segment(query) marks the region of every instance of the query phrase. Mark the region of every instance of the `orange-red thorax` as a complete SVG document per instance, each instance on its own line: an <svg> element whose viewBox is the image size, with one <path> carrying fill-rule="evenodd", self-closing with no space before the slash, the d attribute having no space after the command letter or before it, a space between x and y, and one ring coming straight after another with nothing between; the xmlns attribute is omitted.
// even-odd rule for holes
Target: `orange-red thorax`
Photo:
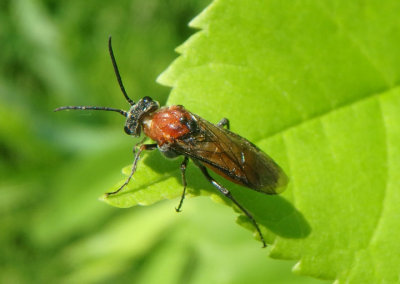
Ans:
<svg viewBox="0 0 400 284"><path fill-rule="evenodd" d="M148 137L157 142L157 144L161 146L165 143L173 143L175 139L176 139L190 132L190 130L186 125L185 121L189 121L193 119L190 113L185 110L183 106L175 105L176 106L164 107L154 112L147 116L143 120L143 128L144 132Z"/></svg>

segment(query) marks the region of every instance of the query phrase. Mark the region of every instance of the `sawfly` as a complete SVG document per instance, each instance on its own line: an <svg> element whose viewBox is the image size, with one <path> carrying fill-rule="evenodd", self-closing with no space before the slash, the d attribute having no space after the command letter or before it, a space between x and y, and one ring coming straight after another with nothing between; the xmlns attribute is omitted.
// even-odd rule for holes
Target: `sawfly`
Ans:
<svg viewBox="0 0 400 284"><path fill-rule="evenodd" d="M135 172L142 151L148 151L158 149L166 158L175 158L179 156L184 156L180 167L183 187L182 195L176 211L180 211L185 196L187 183L185 173L189 159L196 165L207 180L222 194L233 202L251 221L259 235L264 247L266 246L265 240L255 219L250 212L235 199L227 188L222 185L209 174L209 170L237 184L262 193L273 195L283 191L288 180L284 172L276 162L248 140L230 131L229 119L224 118L216 124L214 124L187 110L181 105L160 107L159 103L148 96L144 97L136 102L129 98L122 82L113 51L110 36L108 44L109 51L116 76L121 90L125 98L131 106L129 111L107 107L87 106L67 106L59 107L54 111L69 110L97 110L118 112L127 119L124 128L126 134L136 137L141 136L142 132L156 143L146 144L142 142L137 145L131 172L124 184L115 191L105 194L110 195L117 194L128 184Z"/></svg>

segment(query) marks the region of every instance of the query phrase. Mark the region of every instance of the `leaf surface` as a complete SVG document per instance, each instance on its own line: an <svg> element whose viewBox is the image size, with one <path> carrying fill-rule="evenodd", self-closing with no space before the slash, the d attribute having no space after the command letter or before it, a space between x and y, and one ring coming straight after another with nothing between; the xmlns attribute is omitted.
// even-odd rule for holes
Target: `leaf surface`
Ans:
<svg viewBox="0 0 400 284"><path fill-rule="evenodd" d="M295 271L316 277L354 283L377 282L398 282L400 273L400 247L397 237L400 233L400 206L400 122L400 17L400 2L393 0L383 1L278 1L240 1L216 0L192 22L190 26L201 29L176 50L182 55L158 78L160 83L173 87L168 104L181 104L191 111L212 122L217 122L223 117L229 117L233 131L249 139L274 158L285 170L290 178L290 183L286 191L279 196L268 196L222 181L239 201L254 214L268 242L272 244L271 257L298 260ZM145 157L128 188L117 196L106 199L110 204L122 207L152 203L166 198L171 199L180 196L182 188L180 180L179 160L168 164L155 152ZM200 172L191 167L188 172L189 192L194 195L216 194L215 190L202 179ZM253 230L245 218L241 217L238 222Z"/></svg>

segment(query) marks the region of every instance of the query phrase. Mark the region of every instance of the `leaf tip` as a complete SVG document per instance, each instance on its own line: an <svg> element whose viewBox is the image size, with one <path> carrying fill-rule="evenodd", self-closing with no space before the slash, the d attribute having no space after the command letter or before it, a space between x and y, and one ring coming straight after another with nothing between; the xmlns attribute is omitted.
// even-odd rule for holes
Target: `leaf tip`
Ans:
<svg viewBox="0 0 400 284"><path fill-rule="evenodd" d="M189 22L188 26L192 28L199 29L205 29L208 24L208 20L210 16L214 10L218 3L217 2L219 1L214 1L208 5L202 12Z"/></svg>

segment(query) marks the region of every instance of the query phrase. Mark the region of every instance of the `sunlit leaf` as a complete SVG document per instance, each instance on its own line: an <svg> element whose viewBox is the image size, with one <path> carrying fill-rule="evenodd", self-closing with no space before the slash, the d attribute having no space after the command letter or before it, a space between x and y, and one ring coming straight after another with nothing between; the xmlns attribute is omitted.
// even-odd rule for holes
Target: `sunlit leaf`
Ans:
<svg viewBox="0 0 400 284"><path fill-rule="evenodd" d="M232 130L249 139L271 155L287 172L291 180L288 190L280 196L270 197L225 182L239 201L255 215L272 247L272 257L298 260L295 270L300 273L341 282L398 282L400 262L400 247L397 237L400 233L399 180L400 150L400 91L398 84L400 77L400 1L278 1L239 1L219 0L214 2L190 24L200 30L178 49L180 56L159 79L160 83L173 87L168 104L183 104L186 108L215 123L222 117L230 118ZM125 207L179 196L181 192L179 162L169 164L153 152L139 166L139 170L126 191L108 200L110 204ZM200 173L193 168L188 179L192 194L208 194L214 190L201 179Z"/></svg>

